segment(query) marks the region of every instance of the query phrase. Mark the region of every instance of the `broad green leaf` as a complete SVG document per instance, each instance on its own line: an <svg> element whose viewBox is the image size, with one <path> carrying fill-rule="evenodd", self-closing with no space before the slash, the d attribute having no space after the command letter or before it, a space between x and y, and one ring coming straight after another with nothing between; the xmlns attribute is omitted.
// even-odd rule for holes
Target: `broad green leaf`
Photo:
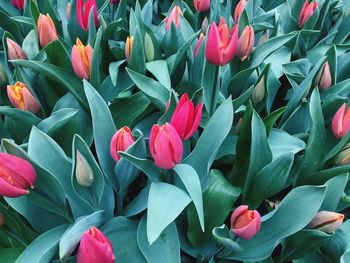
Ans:
<svg viewBox="0 0 350 263"><path fill-rule="evenodd" d="M157 61L148 62L146 65L147 70L151 72L154 76L163 86L169 90L171 89L171 82L169 73L166 61L164 60L155 60Z"/></svg>
<svg viewBox="0 0 350 263"><path fill-rule="evenodd" d="M24 249L23 247L13 247L9 248L4 248L0 249L0 254L1 262L4 263L11 263L15 262L18 257L20 256Z"/></svg>
<svg viewBox="0 0 350 263"><path fill-rule="evenodd" d="M47 134L51 136L55 134L57 130L61 129L68 122L75 116L77 115L78 111L79 110L75 109L65 108L67 109L62 109L51 113L51 115L47 118L41 121L37 126L37 128L38 128Z"/></svg>

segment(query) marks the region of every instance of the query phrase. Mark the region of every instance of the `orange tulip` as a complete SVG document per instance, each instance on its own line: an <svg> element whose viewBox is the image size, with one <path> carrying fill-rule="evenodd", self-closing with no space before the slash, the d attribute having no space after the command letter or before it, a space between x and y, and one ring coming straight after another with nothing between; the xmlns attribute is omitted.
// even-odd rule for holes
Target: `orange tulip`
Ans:
<svg viewBox="0 0 350 263"><path fill-rule="evenodd" d="M76 44L73 46L72 51L72 63L73 69L75 73L79 78L84 79L89 79L90 77L90 69L92 58L93 53L93 49L90 45L84 46L78 37L76 40Z"/></svg>
<svg viewBox="0 0 350 263"><path fill-rule="evenodd" d="M27 86L23 83L18 81L13 85L8 85L7 87L7 91L8 97L10 101L14 107L22 110L29 111L33 113L37 113L39 111L40 107L38 102L34 96L31 93Z"/></svg>

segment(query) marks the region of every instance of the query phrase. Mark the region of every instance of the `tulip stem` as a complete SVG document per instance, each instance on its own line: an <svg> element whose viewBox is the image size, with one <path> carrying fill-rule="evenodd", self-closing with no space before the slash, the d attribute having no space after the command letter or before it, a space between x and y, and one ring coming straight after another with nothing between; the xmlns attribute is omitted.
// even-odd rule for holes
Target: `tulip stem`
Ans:
<svg viewBox="0 0 350 263"><path fill-rule="evenodd" d="M215 66L214 77L212 92L211 101L210 114L211 116L214 112L216 107L219 91L218 82L219 69L219 66Z"/></svg>
<svg viewBox="0 0 350 263"><path fill-rule="evenodd" d="M92 188L91 187L90 185L88 188L88 190L89 194L92 205L97 208L98 206L98 202L95 194Z"/></svg>

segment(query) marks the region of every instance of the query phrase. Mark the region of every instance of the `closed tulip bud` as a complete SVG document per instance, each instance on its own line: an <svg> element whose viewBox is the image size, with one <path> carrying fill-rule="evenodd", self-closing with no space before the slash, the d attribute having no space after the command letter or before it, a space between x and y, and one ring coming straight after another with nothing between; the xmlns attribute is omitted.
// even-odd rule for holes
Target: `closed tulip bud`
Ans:
<svg viewBox="0 0 350 263"><path fill-rule="evenodd" d="M342 214L337 213L328 211L319 211L309 224L308 227L313 229L317 229L324 232L329 233L337 230L342 224L344 219L344 215Z"/></svg>
<svg viewBox="0 0 350 263"><path fill-rule="evenodd" d="M202 43L204 38L204 34L202 33L200 33L200 35L194 50L194 58L197 56L199 49Z"/></svg>
<svg viewBox="0 0 350 263"><path fill-rule="evenodd" d="M252 26L246 26L241 35L238 42L238 55L241 59L241 61L243 61L247 59L250 55L254 47L255 36L254 35L254 30Z"/></svg>
<svg viewBox="0 0 350 263"><path fill-rule="evenodd" d="M45 46L53 41L57 40L58 38L57 32L53 21L49 15L49 14L46 15L40 14L37 23L37 28L41 47L45 47Z"/></svg>
<svg viewBox="0 0 350 263"><path fill-rule="evenodd" d="M231 228L234 234L238 237L243 239L248 240L252 238L259 232L261 224L261 217L258 211L254 210L248 210L248 206L244 205L240 205L242 206L237 207L232 214L231 217L230 224L231 222Z"/></svg>
<svg viewBox="0 0 350 263"><path fill-rule="evenodd" d="M205 35L207 33L208 25L208 19L206 16L203 20L201 27L201 33L203 33Z"/></svg>
<svg viewBox="0 0 350 263"><path fill-rule="evenodd" d="M2 88L6 86L8 82L8 78L5 70L1 63L0 64L0 88Z"/></svg>
<svg viewBox="0 0 350 263"><path fill-rule="evenodd" d="M253 103L258 103L262 101L264 99L265 95L265 76L263 76L258 83L254 88L251 98L252 98Z"/></svg>
<svg viewBox="0 0 350 263"><path fill-rule="evenodd" d="M11 0L12 5L18 9L24 9L24 0Z"/></svg>
<svg viewBox="0 0 350 263"><path fill-rule="evenodd" d="M27 57L23 50L16 42L9 38L6 38L6 41L8 49L7 55L9 60L22 59L27 59Z"/></svg>
<svg viewBox="0 0 350 263"><path fill-rule="evenodd" d="M226 63L230 62L236 53L238 44L238 28L236 24L229 33L229 29L225 21L224 17L222 17L218 26L213 22L210 27L207 39L206 48L206 58L210 63L218 66L228 64Z"/></svg>
<svg viewBox="0 0 350 263"><path fill-rule="evenodd" d="M78 251L77 259L77 263L115 263L115 257L113 253L113 246L109 240L101 231L94 227L91 227L87 232L83 233L80 243Z"/></svg>
<svg viewBox="0 0 350 263"><path fill-rule="evenodd" d="M149 34L147 32L145 35L145 50L146 58L148 62L153 61L155 57L155 53L154 46L153 42Z"/></svg>
<svg viewBox="0 0 350 263"><path fill-rule="evenodd" d="M90 165L84 156L77 150L76 153L76 166L75 173L77 181L81 186L90 187L94 180L94 176L93 171Z"/></svg>
<svg viewBox="0 0 350 263"><path fill-rule="evenodd" d="M87 0L84 4L84 0L77 0L76 9L76 15L78 23L81 28L86 31L89 29L89 19L90 11L92 8L93 12L93 16L95 25L96 28L98 25L98 16L97 9L96 0Z"/></svg>
<svg viewBox="0 0 350 263"><path fill-rule="evenodd" d="M130 63L131 53L132 51L133 37L127 37L127 39L125 45L125 55L128 63Z"/></svg>
<svg viewBox="0 0 350 263"><path fill-rule="evenodd" d="M182 158L183 150L183 145L181 139L178 134L175 128L171 124L167 123L161 126L157 125L153 125L150 133L149 146L150 152L155 162L155 165L163 169L169 169L174 168L176 164L181 162Z"/></svg>
<svg viewBox="0 0 350 263"><path fill-rule="evenodd" d="M333 158L333 163L336 165L340 165L338 166L350 164L350 145L349 143L345 145L337 155Z"/></svg>
<svg viewBox="0 0 350 263"><path fill-rule="evenodd" d="M246 0L240 0L236 6L234 12L234 19L235 23L238 23L240 17L246 6L247 2Z"/></svg>
<svg viewBox="0 0 350 263"><path fill-rule="evenodd" d="M174 23L177 28L180 28L180 15L182 15L182 12L179 6L175 6L166 18L165 23L166 21L165 30L167 31L169 30L172 23Z"/></svg>
<svg viewBox="0 0 350 263"><path fill-rule="evenodd" d="M332 84L332 78L330 70L329 64L327 61L323 66L321 71L317 78L318 86L321 90L325 90L329 88Z"/></svg>
<svg viewBox="0 0 350 263"><path fill-rule="evenodd" d="M84 46L78 37L76 40L76 44L73 46L72 51L72 66L75 73L79 78L84 79L89 79L90 77L90 68L92 60L93 53L93 49L90 45Z"/></svg>
<svg viewBox="0 0 350 263"><path fill-rule="evenodd" d="M338 110L334 116L332 120L331 127L331 129L336 138L340 139L349 131L350 127L350 108L347 108L345 102Z"/></svg>
<svg viewBox="0 0 350 263"><path fill-rule="evenodd" d="M119 0L110 0L110 3L113 4L117 4L121 1Z"/></svg>
<svg viewBox="0 0 350 263"><path fill-rule="evenodd" d="M316 9L318 5L318 3L317 2L313 2L309 3L308 1L310 0L305 0L305 1L302 7L299 18L299 27L302 28L307 21L312 15Z"/></svg>
<svg viewBox="0 0 350 263"><path fill-rule="evenodd" d="M18 81L13 85L8 85L7 88L7 94L10 101L14 107L22 110L29 111L33 113L37 113L41 107L36 99L31 93L28 87L23 83Z"/></svg>
<svg viewBox="0 0 350 263"><path fill-rule="evenodd" d="M0 176L0 195L8 197L18 197L29 193L28 188L34 188L36 178L36 174L34 169L32 165L27 161L16 156L5 153L0 153L0 167L1 171Z"/></svg>
<svg viewBox="0 0 350 263"><path fill-rule="evenodd" d="M209 10L210 8L210 0L193 0L193 4L195 8L198 12L205 12Z"/></svg>
<svg viewBox="0 0 350 263"><path fill-rule="evenodd" d="M112 157L115 161L119 161L120 157L121 158L117 151L120 151L125 152L135 141L135 140L129 127L125 126L124 126L116 132L113 136L111 140L110 147L110 153Z"/></svg>

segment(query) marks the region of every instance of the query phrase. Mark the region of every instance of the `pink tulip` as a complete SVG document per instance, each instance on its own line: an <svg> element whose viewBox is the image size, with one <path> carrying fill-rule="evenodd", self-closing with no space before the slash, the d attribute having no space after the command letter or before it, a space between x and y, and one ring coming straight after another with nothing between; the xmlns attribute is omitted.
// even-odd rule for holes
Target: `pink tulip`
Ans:
<svg viewBox="0 0 350 263"><path fill-rule="evenodd" d="M6 38L6 41L8 49L7 55L9 60L22 59L27 59L27 57L23 50L16 42L9 38Z"/></svg>
<svg viewBox="0 0 350 263"><path fill-rule="evenodd" d="M204 38L204 34L202 33L201 32L197 43L194 50L194 57L195 59L197 55L199 50Z"/></svg>
<svg viewBox="0 0 350 263"><path fill-rule="evenodd" d="M236 7L234 11L234 20L237 25L238 22L240 17L246 6L247 2L246 0L240 0L236 6Z"/></svg>
<svg viewBox="0 0 350 263"><path fill-rule="evenodd" d="M344 219L344 215L342 214L337 213L328 211L319 211L313 219L309 224L308 227L313 229L317 229L321 231L329 233L337 230L342 224Z"/></svg>
<svg viewBox="0 0 350 263"><path fill-rule="evenodd" d="M305 0L305 1L302 7L299 18L299 27L302 28L307 21L312 15L316 9L319 3L315 2L308 3L308 0Z"/></svg>
<svg viewBox="0 0 350 263"><path fill-rule="evenodd" d="M177 28L180 28L180 15L182 15L182 12L179 6L175 6L170 13L166 18L165 23L166 21L165 29L167 32L170 28L172 23L174 23Z"/></svg>
<svg viewBox="0 0 350 263"><path fill-rule="evenodd" d="M87 232L83 233L80 243L77 259L77 263L115 263L115 257L113 253L113 248L111 243L109 240L101 231L94 227L91 227Z"/></svg>
<svg viewBox="0 0 350 263"><path fill-rule="evenodd" d="M246 26L241 35L239 39L238 46L238 55L241 59L241 61L243 61L247 59L250 55L254 47L255 36L254 35L254 30L252 26Z"/></svg>
<svg viewBox="0 0 350 263"><path fill-rule="evenodd" d="M23 110L28 111L33 113L37 113L40 109L40 105L36 99L31 93L28 87L23 83L18 81L13 85L8 85L7 88L7 94L10 101L14 107Z"/></svg>
<svg viewBox="0 0 350 263"><path fill-rule="evenodd" d="M129 127L125 126L124 126L116 132L113 136L111 140L110 147L110 153L113 159L117 162L121 158L119 154L118 155L118 151L126 151L135 141L135 140Z"/></svg>
<svg viewBox="0 0 350 263"><path fill-rule="evenodd" d="M210 27L207 39L206 50L206 58L210 63L218 66L228 64L226 63L230 62L236 53L238 44L238 28L236 24L229 34L229 29L225 21L224 17L222 17L218 26L213 22Z"/></svg>
<svg viewBox="0 0 350 263"><path fill-rule="evenodd" d="M323 65L322 70L318 78L318 85L321 90L325 90L329 88L332 84L332 78L330 70L330 67L328 62L327 62Z"/></svg>
<svg viewBox="0 0 350 263"><path fill-rule="evenodd" d="M84 79L89 79L90 77L90 68L92 60L93 53L93 49L90 45L84 46L78 37L76 40L76 45L73 46L72 51L72 63L73 69L75 73L79 78Z"/></svg>
<svg viewBox="0 0 350 263"><path fill-rule="evenodd" d="M334 116L331 125L331 129L336 138L340 139L347 134L347 133L350 129L350 107L348 108L347 109L345 102L338 110Z"/></svg>
<svg viewBox="0 0 350 263"><path fill-rule="evenodd" d="M24 9L24 0L11 0L12 5L18 9Z"/></svg>
<svg viewBox="0 0 350 263"><path fill-rule="evenodd" d="M98 25L98 16L97 9L96 0L87 0L84 4L84 0L77 0L76 9L76 15L78 22L79 26L84 30L87 31L89 26L89 18L90 10L93 9L93 15L94 21L96 28Z"/></svg>
<svg viewBox="0 0 350 263"><path fill-rule="evenodd" d="M49 14L46 15L40 14L37 23L38 34L41 47L45 47L45 46L53 41L57 40L58 38L57 32L53 21L49 15Z"/></svg>
<svg viewBox="0 0 350 263"><path fill-rule="evenodd" d="M157 125L153 125L150 135L149 144L150 152L155 162L156 166L157 166L163 169L170 169L175 167L176 163L180 163L182 159L183 149L183 145L181 139L178 134L175 128L171 124L167 123L161 126Z"/></svg>
<svg viewBox="0 0 350 263"><path fill-rule="evenodd" d="M180 99L179 103L178 103L171 119L171 125L175 128L179 135L183 140L186 140L193 136L199 126L202 115L202 109L203 103L198 104L195 109L193 102L190 101L188 96L185 92Z"/></svg>
<svg viewBox="0 0 350 263"><path fill-rule="evenodd" d="M209 10L210 8L210 0L193 0L193 4L195 8L198 12L205 12Z"/></svg>
<svg viewBox="0 0 350 263"><path fill-rule="evenodd" d="M260 231L261 221L261 217L258 211L254 210L248 210L248 206L244 205L241 205L235 209L231 216L231 228L233 232L237 237L248 240L252 238Z"/></svg>
<svg viewBox="0 0 350 263"><path fill-rule="evenodd" d="M32 165L27 161L16 156L5 153L0 153L0 195L8 197L18 197L29 193L28 188L34 188L36 178L36 174L34 169Z"/></svg>

